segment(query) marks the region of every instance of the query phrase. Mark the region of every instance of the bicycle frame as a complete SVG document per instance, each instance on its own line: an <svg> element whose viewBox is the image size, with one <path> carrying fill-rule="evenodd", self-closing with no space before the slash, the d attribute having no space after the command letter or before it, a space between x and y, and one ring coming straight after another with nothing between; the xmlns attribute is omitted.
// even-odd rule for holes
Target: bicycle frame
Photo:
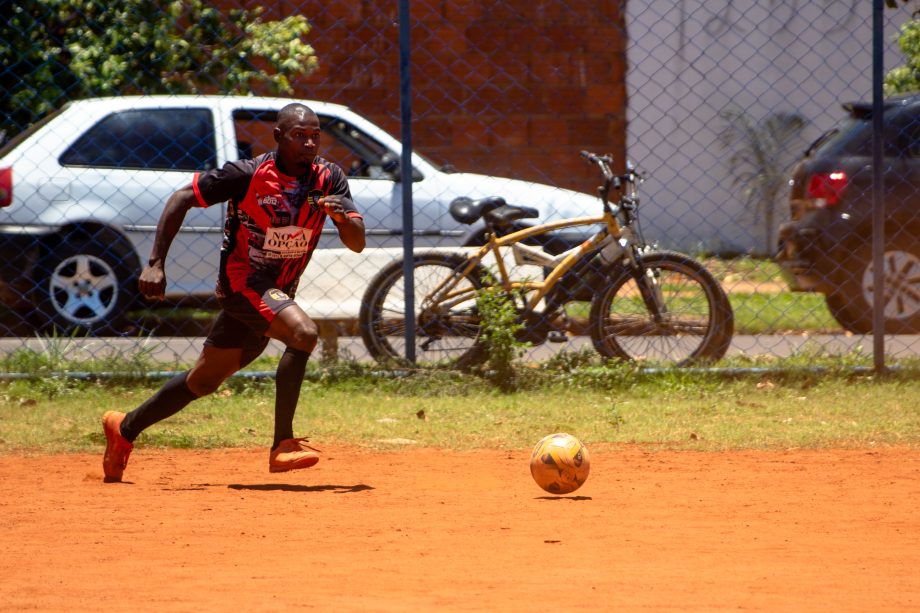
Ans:
<svg viewBox="0 0 920 613"><path fill-rule="evenodd" d="M610 261L620 256L632 239L630 230L621 226L612 210L607 209L602 216L572 218L525 228L503 236L489 235L486 243L467 257L464 267L460 273L447 278L425 300L423 306L432 303L448 308L467 300L474 290L453 291L458 284L478 267L490 253L494 256L498 270L498 282L505 291L523 290L529 293L526 309L532 312L565 274L574 268L583 257L611 246L616 247ZM550 256L541 250L522 244L527 239L560 229L598 224L604 224L603 228L581 244L555 256ZM543 266L553 269L543 281L513 281L504 262L503 251L509 249L520 250L534 259L525 263Z"/></svg>
<svg viewBox="0 0 920 613"><path fill-rule="evenodd" d="M617 176L610 171L611 156L582 151L582 156L599 167L605 180L598 190L603 214L556 221L514 230L507 225L534 215L529 207L496 208L504 205L494 198L473 203L470 211L487 224L486 244L447 254L440 251L416 255L410 269L417 271L415 290L424 292L416 302L416 336L412 336L399 313L407 287L398 285L407 268L405 261L392 262L379 272L366 291L360 317L362 336L371 354L378 360L412 358L412 342L431 359L470 367L488 359L490 337L479 298L494 291L512 299L515 328L514 339L534 344L566 341L573 333L588 334L600 356L609 359L642 360L672 359L680 364L723 357L733 335L733 313L730 301L718 280L699 262L680 252L653 249L643 239L638 214L639 200L637 186L645 179L628 160L625 173ZM578 227L592 236L560 254L553 254L556 237L549 234ZM569 310L572 301L591 301L586 319L582 308ZM471 218L466 209L451 210L459 220ZM405 335L405 347L391 337ZM618 197L612 204L608 198L614 188Z"/></svg>

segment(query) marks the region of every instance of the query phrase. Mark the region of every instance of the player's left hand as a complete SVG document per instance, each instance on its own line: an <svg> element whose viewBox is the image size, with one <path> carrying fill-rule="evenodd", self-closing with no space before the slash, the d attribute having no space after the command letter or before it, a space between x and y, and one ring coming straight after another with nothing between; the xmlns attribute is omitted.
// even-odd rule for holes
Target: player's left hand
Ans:
<svg viewBox="0 0 920 613"><path fill-rule="evenodd" d="M320 199L318 203L323 207L327 215L336 223L343 223L348 220L343 203L344 198L339 195L327 195Z"/></svg>

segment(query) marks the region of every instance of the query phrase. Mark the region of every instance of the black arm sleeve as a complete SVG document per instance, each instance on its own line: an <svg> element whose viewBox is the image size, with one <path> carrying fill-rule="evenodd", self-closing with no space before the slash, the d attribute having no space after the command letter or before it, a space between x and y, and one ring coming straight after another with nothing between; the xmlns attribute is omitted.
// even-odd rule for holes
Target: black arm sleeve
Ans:
<svg viewBox="0 0 920 613"><path fill-rule="evenodd" d="M244 198L248 190L252 178L256 170L267 156L263 155L253 159L227 162L223 167L205 172L198 175L195 185L200 200L209 206L231 200L239 202Z"/></svg>

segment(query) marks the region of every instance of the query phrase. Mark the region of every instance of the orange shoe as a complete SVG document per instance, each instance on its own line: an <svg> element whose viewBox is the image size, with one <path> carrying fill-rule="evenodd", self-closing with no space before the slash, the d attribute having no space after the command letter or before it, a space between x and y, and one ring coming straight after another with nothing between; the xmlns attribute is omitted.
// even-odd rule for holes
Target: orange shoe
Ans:
<svg viewBox="0 0 920 613"><path fill-rule="evenodd" d="M104 482L120 482L125 468L134 445L122 436L120 430L121 425L125 418L124 412L108 411L103 415L102 424L106 439L106 448L103 461Z"/></svg>
<svg viewBox="0 0 920 613"><path fill-rule="evenodd" d="M269 471L274 473L306 468L313 466L319 461L318 450L306 445L307 439L303 438L284 439L275 450L271 450L269 461Z"/></svg>

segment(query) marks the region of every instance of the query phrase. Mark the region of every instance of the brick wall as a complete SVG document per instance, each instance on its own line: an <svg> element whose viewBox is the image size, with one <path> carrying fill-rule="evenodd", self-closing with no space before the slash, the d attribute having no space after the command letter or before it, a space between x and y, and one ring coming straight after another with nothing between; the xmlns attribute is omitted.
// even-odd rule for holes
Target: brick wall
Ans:
<svg viewBox="0 0 920 613"><path fill-rule="evenodd" d="M523 178L591 191L596 183L596 173L576 155L582 149L613 153L623 160L626 128L625 41L622 2L611 0L506 0L497 2L466 0L411 0L412 31L413 143L416 149L438 163L450 163L460 170ZM348 105L398 135L400 130L398 4L351 0L293 1L267 5L266 18L276 18L299 12L308 18L313 28L308 37L320 60L320 70L296 85L296 96L328 100Z"/></svg>

